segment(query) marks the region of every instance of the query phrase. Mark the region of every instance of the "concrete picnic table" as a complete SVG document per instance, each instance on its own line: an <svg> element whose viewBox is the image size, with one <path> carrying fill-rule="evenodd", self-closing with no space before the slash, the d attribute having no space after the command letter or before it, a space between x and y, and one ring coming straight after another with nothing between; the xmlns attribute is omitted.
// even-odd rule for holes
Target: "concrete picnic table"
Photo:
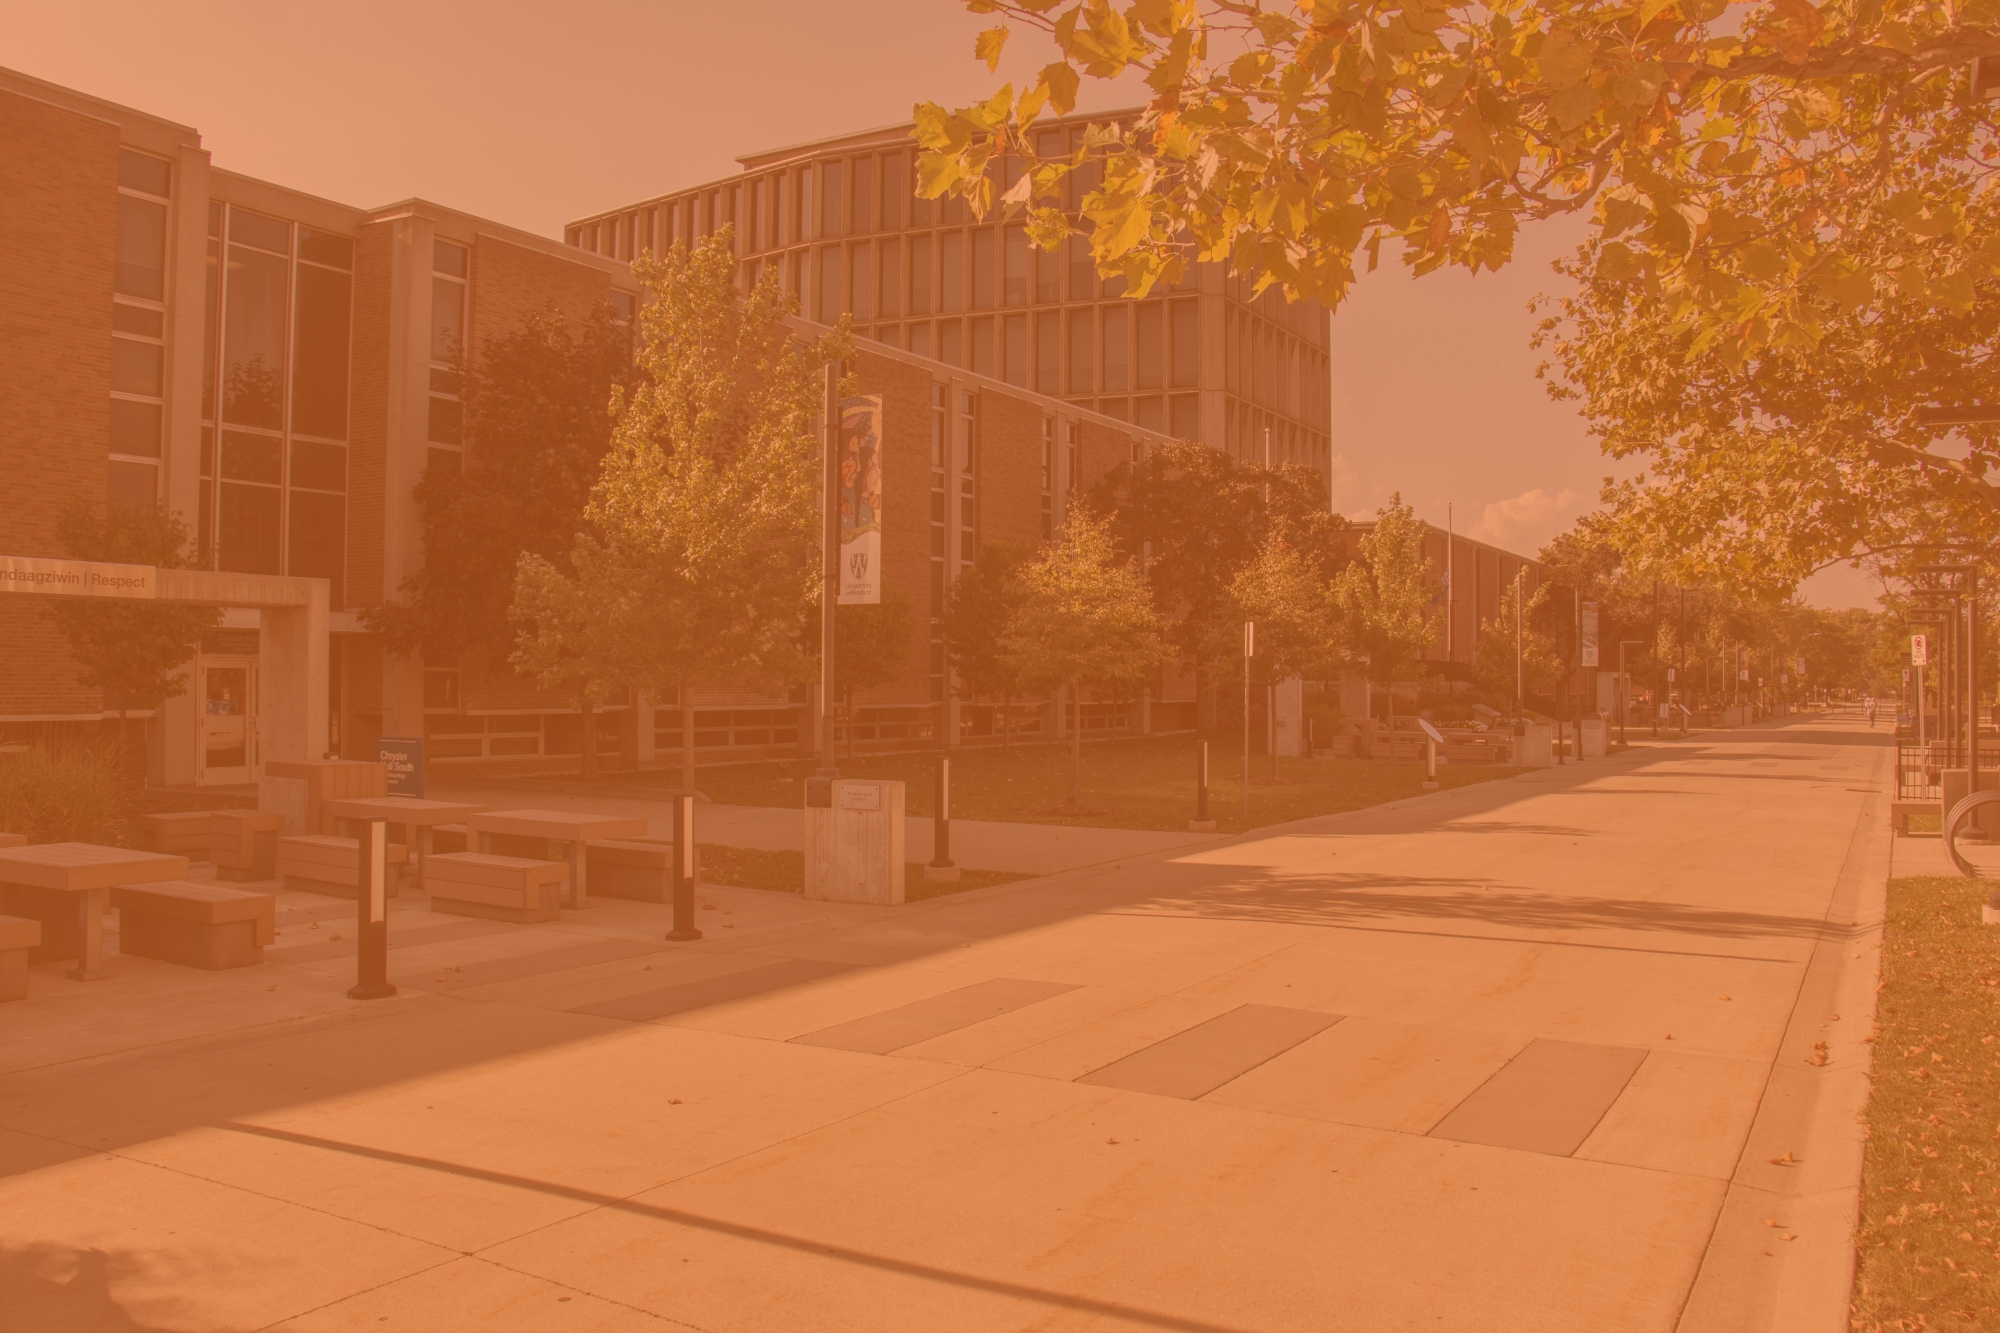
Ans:
<svg viewBox="0 0 2000 1333"><path fill-rule="evenodd" d="M569 849L570 879L569 908L583 908L587 902L585 877L587 840L643 837L648 830L645 818L535 809L479 813L466 821L468 829L478 835L480 852L490 852L494 835L529 837L566 843Z"/></svg>
<svg viewBox="0 0 2000 1333"><path fill-rule="evenodd" d="M463 822L489 808L483 805L400 796L333 798L322 802L321 811L324 818L336 821L381 821L410 827L415 832L418 886L422 888L424 862L433 850L433 831L436 825Z"/></svg>
<svg viewBox="0 0 2000 1333"><path fill-rule="evenodd" d="M103 922L111 887L187 879L190 863L184 856L74 842L64 842L0 848L0 912L33 917L44 925L44 940L29 955L35 962L75 957L78 965L67 974L71 979L90 980L102 978Z"/></svg>

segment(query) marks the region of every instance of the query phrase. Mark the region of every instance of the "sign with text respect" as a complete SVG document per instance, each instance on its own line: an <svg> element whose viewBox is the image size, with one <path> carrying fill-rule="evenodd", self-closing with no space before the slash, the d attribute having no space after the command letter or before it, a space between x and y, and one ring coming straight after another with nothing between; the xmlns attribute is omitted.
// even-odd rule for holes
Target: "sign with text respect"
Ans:
<svg viewBox="0 0 2000 1333"><path fill-rule="evenodd" d="M0 555L0 592L69 596L152 599L157 595L155 568L151 566Z"/></svg>

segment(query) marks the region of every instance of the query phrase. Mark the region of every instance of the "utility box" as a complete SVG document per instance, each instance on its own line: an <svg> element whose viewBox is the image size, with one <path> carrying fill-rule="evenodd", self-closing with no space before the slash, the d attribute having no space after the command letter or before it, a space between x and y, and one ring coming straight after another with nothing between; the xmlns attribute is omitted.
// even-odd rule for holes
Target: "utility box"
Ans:
<svg viewBox="0 0 2000 1333"><path fill-rule="evenodd" d="M1578 732L1580 741L1579 754L1580 758L1601 758L1607 755L1607 720L1602 716L1585 715L1578 723Z"/></svg>
<svg viewBox="0 0 2000 1333"><path fill-rule="evenodd" d="M905 903L905 785L897 781L865 779L832 779L829 800L809 803L806 810L805 898L895 906Z"/></svg>
<svg viewBox="0 0 2000 1333"><path fill-rule="evenodd" d="M1521 767L1546 768L1555 766L1554 741L1554 727L1548 723L1526 723L1514 739L1513 765Z"/></svg>

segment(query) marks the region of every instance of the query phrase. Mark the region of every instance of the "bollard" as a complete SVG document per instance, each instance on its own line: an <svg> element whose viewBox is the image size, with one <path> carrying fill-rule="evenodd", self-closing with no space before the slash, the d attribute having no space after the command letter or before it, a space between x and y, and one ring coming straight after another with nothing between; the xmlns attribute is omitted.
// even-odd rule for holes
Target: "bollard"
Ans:
<svg viewBox="0 0 2000 1333"><path fill-rule="evenodd" d="M1427 736L1425 741L1427 763L1426 776L1421 789L1428 791L1437 790L1439 786L1437 778L1437 756L1436 741Z"/></svg>
<svg viewBox="0 0 2000 1333"><path fill-rule="evenodd" d="M1188 826L1191 831L1213 831L1216 827L1216 822L1209 813L1209 742L1204 740L1199 743L1197 762L1197 806L1196 817L1190 821Z"/></svg>
<svg viewBox="0 0 2000 1333"><path fill-rule="evenodd" d="M347 993L351 999L383 998L395 995L398 989L387 981L387 933L386 910L387 884L387 821L371 820L362 823L358 840L359 876L357 883L357 919L356 942L357 982Z"/></svg>
<svg viewBox="0 0 2000 1333"><path fill-rule="evenodd" d="M927 882L956 882L960 877L960 872L950 856L950 759L941 754L937 759L934 774L934 858L924 866L924 877Z"/></svg>
<svg viewBox="0 0 2000 1333"><path fill-rule="evenodd" d="M691 941L703 938L703 933L694 926L695 903L696 851L694 821L694 795L682 794L674 798L672 879L673 927L666 937L669 941Z"/></svg>

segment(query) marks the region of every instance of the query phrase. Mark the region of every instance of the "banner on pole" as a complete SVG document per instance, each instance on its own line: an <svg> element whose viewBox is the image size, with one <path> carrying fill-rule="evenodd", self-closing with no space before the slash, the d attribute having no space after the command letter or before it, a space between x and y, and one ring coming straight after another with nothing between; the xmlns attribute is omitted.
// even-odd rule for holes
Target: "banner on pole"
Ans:
<svg viewBox="0 0 2000 1333"><path fill-rule="evenodd" d="M882 397L876 394L842 399L839 468L840 522L840 561L837 602L842 605L880 603L882 599L881 553L882 453Z"/></svg>
<svg viewBox="0 0 2000 1333"><path fill-rule="evenodd" d="M1594 668L1600 666L1598 602L1593 601L1583 601L1580 610L1581 634L1581 665L1586 668Z"/></svg>

